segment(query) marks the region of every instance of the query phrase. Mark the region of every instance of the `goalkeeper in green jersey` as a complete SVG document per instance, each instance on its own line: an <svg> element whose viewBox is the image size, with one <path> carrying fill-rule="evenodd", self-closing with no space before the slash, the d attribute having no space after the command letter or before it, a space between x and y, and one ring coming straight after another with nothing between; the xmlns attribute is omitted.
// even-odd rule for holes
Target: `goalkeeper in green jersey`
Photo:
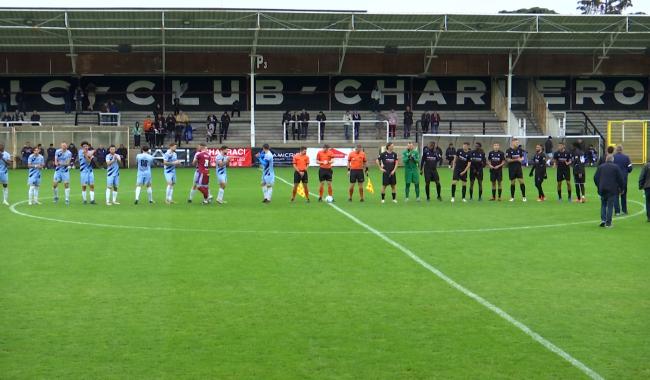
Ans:
<svg viewBox="0 0 650 380"><path fill-rule="evenodd" d="M415 188L416 200L420 202L419 174L419 170L418 166L420 161L420 156L418 151L414 149L414 144L410 141L407 146L407 150L403 151L402 155L402 159L404 164L405 170L405 200L408 201L410 193L410 185L414 184Z"/></svg>

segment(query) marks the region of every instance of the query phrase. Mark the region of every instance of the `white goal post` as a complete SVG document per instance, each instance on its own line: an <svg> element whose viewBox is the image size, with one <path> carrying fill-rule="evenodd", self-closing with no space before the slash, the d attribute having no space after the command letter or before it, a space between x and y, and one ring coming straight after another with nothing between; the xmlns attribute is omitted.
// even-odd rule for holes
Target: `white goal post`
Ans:
<svg viewBox="0 0 650 380"><path fill-rule="evenodd" d="M301 123L307 123L310 125L317 124L317 135L318 143L321 144L321 128L322 124L328 125L345 126L345 124L350 125L349 133L352 138L352 143L357 143L353 129L353 123L359 123L359 129L364 124L371 124L374 129L379 124L383 124L386 130L385 132L386 142L389 142L389 124L387 120L369 120L364 120L349 121L335 120L318 121L314 120L306 121L287 121L283 122L283 142L287 144L288 129L294 122L300 131ZM337 129L339 132L343 132L343 128Z"/></svg>

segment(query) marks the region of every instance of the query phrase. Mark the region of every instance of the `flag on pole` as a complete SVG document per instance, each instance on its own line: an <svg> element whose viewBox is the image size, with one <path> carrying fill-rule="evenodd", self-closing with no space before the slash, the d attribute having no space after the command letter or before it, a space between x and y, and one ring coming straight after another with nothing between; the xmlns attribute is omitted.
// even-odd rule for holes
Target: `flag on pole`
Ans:
<svg viewBox="0 0 650 380"><path fill-rule="evenodd" d="M297 188L297 194L300 196L304 198L306 198L306 196L303 184L304 183L300 182Z"/></svg>
<svg viewBox="0 0 650 380"><path fill-rule="evenodd" d="M367 179L366 189L369 193L374 194L374 187L370 178L370 176L368 176Z"/></svg>

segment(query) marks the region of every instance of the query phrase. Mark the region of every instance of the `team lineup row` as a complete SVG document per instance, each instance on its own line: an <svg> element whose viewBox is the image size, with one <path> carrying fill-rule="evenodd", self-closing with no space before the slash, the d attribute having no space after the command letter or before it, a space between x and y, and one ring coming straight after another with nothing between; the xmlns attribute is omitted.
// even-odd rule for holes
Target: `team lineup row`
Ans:
<svg viewBox="0 0 650 380"><path fill-rule="evenodd" d="M505 152L501 151L499 144L495 143L489 153L484 152L480 143L476 143L474 150L470 150L470 143L464 143L462 149L457 149L452 166L451 202L455 201L457 183L462 182L462 201L466 202L468 175L470 200L474 198L474 184L478 185L478 201L483 199L483 170L489 168L492 193L491 201L501 200L502 194L503 168L507 165L510 183L510 201L514 201L517 181L519 183L523 201L526 202L526 190L523 178L523 166L524 153L516 138ZM438 201L442 200L440 178L437 169L444 157L433 141L423 148L422 155L410 141L400 157L405 169L405 200L409 200L411 184L414 186L416 201L420 200L420 176L424 177L427 202L431 199L430 184L435 183ZM577 148L570 152L561 143L559 150L553 154L554 165L557 169L558 195L561 201L561 183L566 181L569 201L571 201L570 167L573 167L578 202L585 202L585 184L584 154ZM193 185L188 198L190 204L197 190L203 195L203 204L210 204L214 199L209 190L210 166L210 156L204 143L199 145L192 163L196 168ZM396 187L397 183L396 172L400 159L394 149L393 143L389 143L377 158L376 164L382 174L381 203L385 202L386 189L390 187L393 202L397 202ZM59 201L59 185L63 183L65 204L70 203L70 169L73 157L65 142L55 153L55 168L52 187L54 203ZM83 203L95 204L95 183L92 163L95 152L87 142L82 142L78 156ZM348 201L352 201L355 183L358 187L360 202L364 201L364 184L368 172L367 157L360 144L347 157L350 184ZM319 167L319 201L333 202L333 190L332 186L334 154L328 145L317 153L316 162ZM139 204L142 187L146 188L149 203L153 203L152 180L152 169L154 158L149 152L149 147L145 145L136 157L137 173L135 196L135 204ZM291 202L299 194L309 202L308 171L310 160L305 147L301 147L300 152L293 157L294 181ZM115 146L110 146L105 159L107 171L106 205L118 204L119 171L122 158L116 151ZM39 191L41 184L41 172L45 166L44 159L37 147L28 160L28 204L39 204ZM266 143L256 156L262 172L263 203L271 202L275 178L272 152ZM172 205L176 182L176 169L181 163L176 154L176 144L171 144L163 156L163 170L167 185L165 202ZM541 145L537 145L530 173L534 177L539 201L546 200L542 185L546 177L546 156ZM222 205L227 182L227 169L229 162L226 146L222 146L218 152L215 162L217 180L219 187L216 202ZM3 185L3 203L8 206L8 166L13 161L0 143L0 181ZM374 193L369 177L366 189ZM327 197L323 197L327 185Z"/></svg>

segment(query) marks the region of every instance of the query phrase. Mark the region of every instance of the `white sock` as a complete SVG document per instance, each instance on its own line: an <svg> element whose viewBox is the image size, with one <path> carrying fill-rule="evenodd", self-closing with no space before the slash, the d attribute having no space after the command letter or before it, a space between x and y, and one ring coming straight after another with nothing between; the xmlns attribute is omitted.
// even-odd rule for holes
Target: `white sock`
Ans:
<svg viewBox="0 0 650 380"><path fill-rule="evenodd" d="M90 200L91 202L95 201L95 194L94 190L90 190Z"/></svg>
<svg viewBox="0 0 650 380"><path fill-rule="evenodd" d="M113 203L117 202L118 193L117 191L113 191L112 196L113 194Z"/></svg>
<svg viewBox="0 0 650 380"><path fill-rule="evenodd" d="M107 188L106 191L106 203L110 203L111 201L111 189Z"/></svg>
<svg viewBox="0 0 650 380"><path fill-rule="evenodd" d="M34 187L34 200L37 201L38 201L39 195L39 187Z"/></svg>
<svg viewBox="0 0 650 380"><path fill-rule="evenodd" d="M153 199L152 188L150 187L147 188L147 193L149 202L153 201Z"/></svg>
<svg viewBox="0 0 650 380"><path fill-rule="evenodd" d="M267 188L266 186L262 186L262 190L264 199L268 199L267 192Z"/></svg>
<svg viewBox="0 0 650 380"><path fill-rule="evenodd" d="M166 189L166 193L165 198L168 202L169 201L171 200L171 185L167 185Z"/></svg>
<svg viewBox="0 0 650 380"><path fill-rule="evenodd" d="M59 192L58 193L58 188L53 188L53 194L54 198L58 198Z"/></svg>
<svg viewBox="0 0 650 380"><path fill-rule="evenodd" d="M5 187L3 190L3 200L7 202L8 202L9 192L8 187Z"/></svg>
<svg viewBox="0 0 650 380"><path fill-rule="evenodd" d="M31 202L32 202L34 190L34 186L30 186L28 192L28 201Z"/></svg>
<svg viewBox="0 0 650 380"><path fill-rule="evenodd" d="M272 193L273 191L272 187L268 187L267 190L267 197L268 195L267 199L270 201L272 197Z"/></svg>
<svg viewBox="0 0 650 380"><path fill-rule="evenodd" d="M138 201L140 197L141 187L139 186L137 186L135 190L135 200Z"/></svg>
<svg viewBox="0 0 650 380"><path fill-rule="evenodd" d="M65 196L65 200L68 201L69 201L70 197L70 189L68 188L67 187L64 191Z"/></svg>
<svg viewBox="0 0 650 380"><path fill-rule="evenodd" d="M192 200L196 191L193 187L190 192L189 199Z"/></svg>
<svg viewBox="0 0 650 380"><path fill-rule="evenodd" d="M172 201L173 199L174 186L172 186L174 185L170 186L169 193L169 200Z"/></svg>
<svg viewBox="0 0 650 380"><path fill-rule="evenodd" d="M82 190L82 198L84 202L87 200L87 195L86 191Z"/></svg>
<svg viewBox="0 0 650 380"><path fill-rule="evenodd" d="M224 191L224 189L223 188L219 188L218 193L217 200L219 201L223 201Z"/></svg>

